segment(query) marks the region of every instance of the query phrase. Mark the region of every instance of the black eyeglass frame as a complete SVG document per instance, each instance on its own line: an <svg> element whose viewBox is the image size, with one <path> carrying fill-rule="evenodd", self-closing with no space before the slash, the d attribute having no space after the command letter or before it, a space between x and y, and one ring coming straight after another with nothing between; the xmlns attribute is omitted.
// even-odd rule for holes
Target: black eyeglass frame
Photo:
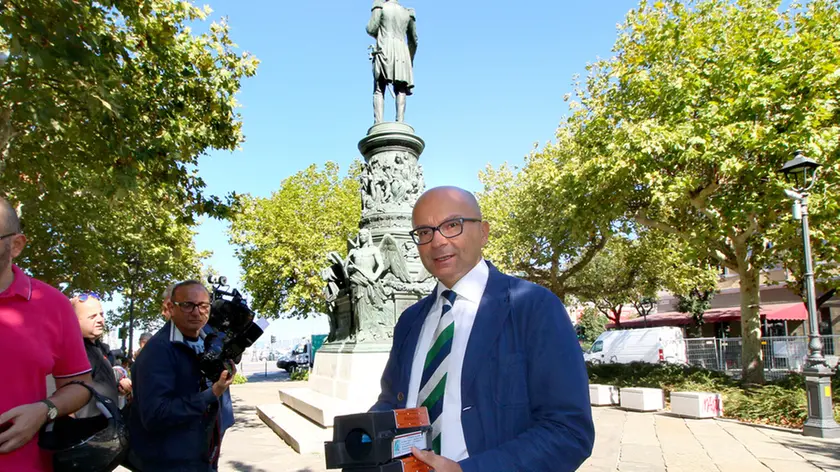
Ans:
<svg viewBox="0 0 840 472"><path fill-rule="evenodd" d="M196 303L187 301L185 302L178 302L172 301L173 304L186 313L192 313L197 307L200 313L208 313L211 308L211 303ZM192 308L188 310L185 308L188 306L192 306Z"/></svg>
<svg viewBox="0 0 840 472"><path fill-rule="evenodd" d="M483 220L479 218L458 217L446 220L436 227L428 226L423 226L415 228L409 232L409 234L416 245L420 246L431 243L434 239L434 233L439 232L444 237L448 239L454 238L460 236L463 232L465 222L482 222ZM454 222L459 222L461 230L456 234L448 236L441 231L441 228L446 225ZM431 230L432 237L427 242L419 242L419 237L417 233L418 230Z"/></svg>
<svg viewBox="0 0 840 472"><path fill-rule="evenodd" d="M11 232L13 233L9 233L2 235L0 235L0 241L9 237L15 236L21 233L17 232Z"/></svg>

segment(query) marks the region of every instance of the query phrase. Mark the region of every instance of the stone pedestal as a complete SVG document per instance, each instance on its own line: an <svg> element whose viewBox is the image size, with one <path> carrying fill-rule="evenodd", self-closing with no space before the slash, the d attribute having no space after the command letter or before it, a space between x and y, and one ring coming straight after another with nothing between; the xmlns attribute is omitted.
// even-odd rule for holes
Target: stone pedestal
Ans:
<svg viewBox="0 0 840 472"><path fill-rule="evenodd" d="M662 389L648 388L622 388L620 391L620 406L625 409L634 411L649 412L661 410L664 408L664 395Z"/></svg>
<svg viewBox="0 0 840 472"><path fill-rule="evenodd" d="M703 418L713 418L722 416L723 412L723 402L722 397L719 393L705 392L671 392L670 398L671 402L671 412L678 416L698 419Z"/></svg>
<svg viewBox="0 0 840 472"><path fill-rule="evenodd" d="M363 208L359 234L348 242L347 258L332 252L329 256L332 266L325 271L331 331L327 342L316 354L314 368L305 387L282 388L279 393L282 404L258 406L259 416L298 452L323 452L323 442L331 439L333 420L337 416L367 411L377 400L380 390L380 379L390 352L394 325L403 311L434 289L434 281L423 269L416 246L409 235L413 205L424 190L422 170L418 162L425 144L409 125L402 123L381 123L371 127L358 146L365 159L361 180L361 203Z"/></svg>
<svg viewBox="0 0 840 472"><path fill-rule="evenodd" d="M590 404L594 406L609 406L619 404L619 388L609 385L590 384L589 386Z"/></svg>
<svg viewBox="0 0 840 472"><path fill-rule="evenodd" d="M359 227L369 229L376 245L381 242L385 234L389 234L396 239L405 257L410 272L415 279L424 272L416 247L408 233L412 229L411 214L414 204L425 188L422 166L418 162L426 143L415 134L412 127L404 123L388 122L377 124L369 129L366 137L360 141L358 147L365 160L365 165L362 177L362 216Z"/></svg>
<svg viewBox="0 0 840 472"><path fill-rule="evenodd" d="M831 379L834 373L826 364L809 367L804 370L807 396L808 400L808 418L803 427L803 435L813 437L836 439L840 437L840 425L834 420L831 390Z"/></svg>
<svg viewBox="0 0 840 472"><path fill-rule="evenodd" d="M390 344L360 344L346 343L326 345L317 352L315 365L306 386L281 388L278 395L283 405L267 405L258 407L260 417L291 446L300 453L323 452L323 442L332 439L332 429L334 417L367 411L376 401L380 392L380 379L389 355Z"/></svg>
<svg viewBox="0 0 840 472"><path fill-rule="evenodd" d="M414 204L425 188L422 169L418 162L426 143L405 123L387 122L373 125L357 146L365 161L360 178L362 214L359 233L348 241L347 257L331 253L329 259L333 264L326 273L331 324L330 343L354 342L359 344L389 342L398 316L407 308L432 290L434 282L422 266L417 249L409 234L412 228L411 215Z"/></svg>

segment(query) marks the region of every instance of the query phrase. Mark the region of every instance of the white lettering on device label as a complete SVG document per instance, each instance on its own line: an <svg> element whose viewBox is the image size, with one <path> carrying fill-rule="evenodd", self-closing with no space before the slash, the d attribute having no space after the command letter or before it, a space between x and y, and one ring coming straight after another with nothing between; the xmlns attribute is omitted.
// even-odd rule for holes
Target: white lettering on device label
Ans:
<svg viewBox="0 0 840 472"><path fill-rule="evenodd" d="M401 435L394 438L392 444L392 458L395 458L407 455L411 453L411 447L415 447L422 450L427 447L425 432L418 432Z"/></svg>

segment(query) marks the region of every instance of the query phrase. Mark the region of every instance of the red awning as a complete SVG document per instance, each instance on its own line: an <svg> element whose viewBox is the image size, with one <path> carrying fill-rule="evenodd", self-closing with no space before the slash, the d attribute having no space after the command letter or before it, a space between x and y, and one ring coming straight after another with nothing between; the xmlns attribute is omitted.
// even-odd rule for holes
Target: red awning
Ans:
<svg viewBox="0 0 840 472"><path fill-rule="evenodd" d="M796 302L798 303L777 304L764 306L761 307L761 314L766 316L766 319L771 320L807 320L807 309L805 303Z"/></svg>
<svg viewBox="0 0 840 472"><path fill-rule="evenodd" d="M646 326L650 327L691 325L693 321L690 314L678 312L663 312L648 316L646 322L643 317L638 317L621 321L621 328L637 328ZM760 307L760 315L769 320L807 320L807 311L804 303L799 302L793 303L767 304ZM704 322L713 323L735 321L740 320L740 307L735 307L710 309L704 313ZM606 328L616 328L615 323L608 323Z"/></svg>

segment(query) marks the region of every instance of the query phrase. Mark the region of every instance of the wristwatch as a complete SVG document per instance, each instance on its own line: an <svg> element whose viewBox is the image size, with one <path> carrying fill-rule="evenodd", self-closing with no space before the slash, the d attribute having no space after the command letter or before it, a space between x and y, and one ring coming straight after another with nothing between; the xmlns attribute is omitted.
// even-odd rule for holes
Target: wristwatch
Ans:
<svg viewBox="0 0 840 472"><path fill-rule="evenodd" d="M54 421L57 417L59 412L57 408L54 403L47 399L45 399L40 402L47 405L48 409L47 416L48 421Z"/></svg>

